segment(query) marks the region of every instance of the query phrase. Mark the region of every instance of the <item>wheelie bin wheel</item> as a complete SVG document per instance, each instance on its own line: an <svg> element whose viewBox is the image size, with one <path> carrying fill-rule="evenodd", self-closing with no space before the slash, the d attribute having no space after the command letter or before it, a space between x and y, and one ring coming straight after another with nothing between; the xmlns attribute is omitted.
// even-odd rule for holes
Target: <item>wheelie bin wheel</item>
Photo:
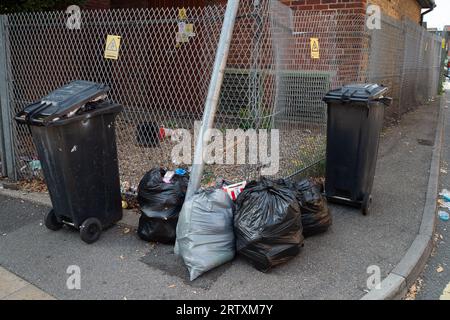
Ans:
<svg viewBox="0 0 450 320"><path fill-rule="evenodd" d="M372 195L367 195L369 196L366 196L362 204L362 212L364 216L366 216L370 214L370 211L372 203Z"/></svg>
<svg viewBox="0 0 450 320"><path fill-rule="evenodd" d="M53 231L57 231L61 229L63 225L63 223L58 221L55 213L53 209L46 214L44 220L46 228Z"/></svg>
<svg viewBox="0 0 450 320"><path fill-rule="evenodd" d="M101 234L102 230L102 226L100 221L96 218L89 218L84 221L80 227L80 236L83 241L88 244L92 244L98 240Z"/></svg>

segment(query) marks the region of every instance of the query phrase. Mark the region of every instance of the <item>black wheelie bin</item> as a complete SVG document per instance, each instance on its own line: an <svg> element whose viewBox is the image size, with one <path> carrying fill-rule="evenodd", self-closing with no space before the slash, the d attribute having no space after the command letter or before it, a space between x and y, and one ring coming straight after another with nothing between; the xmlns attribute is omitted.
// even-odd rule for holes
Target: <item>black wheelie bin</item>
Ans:
<svg viewBox="0 0 450 320"><path fill-rule="evenodd" d="M385 108L391 104L392 99L384 96L388 90L387 87L375 84L354 84L330 91L323 99L328 105L327 140L326 173L325 192L329 201L353 206L361 208L364 215L369 214L372 199L371 195L375 172L378 152L380 134L382 130Z"/></svg>
<svg viewBox="0 0 450 320"><path fill-rule="evenodd" d="M108 101L107 97L108 87L101 84L78 80L70 83L54 91L39 101L28 106L14 117L17 122L30 127L52 203L53 209L45 216L45 224L48 229L57 231L65 224L79 229L81 238L85 243L92 243L98 240L102 231L122 218L121 194L115 131L115 117L122 110L122 106Z"/></svg>

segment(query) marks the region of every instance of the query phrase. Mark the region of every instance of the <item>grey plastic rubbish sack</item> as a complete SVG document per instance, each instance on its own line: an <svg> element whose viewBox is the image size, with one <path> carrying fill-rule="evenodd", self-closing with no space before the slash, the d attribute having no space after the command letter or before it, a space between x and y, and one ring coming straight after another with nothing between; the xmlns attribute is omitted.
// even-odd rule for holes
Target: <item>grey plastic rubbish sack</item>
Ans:
<svg viewBox="0 0 450 320"><path fill-rule="evenodd" d="M202 274L233 259L235 255L235 239L233 227L233 216L234 206L233 202L226 192L220 189L212 189L198 191L194 196L186 200L180 213L176 232L177 236L175 249L175 253L181 256L190 273L190 280L193 281Z"/></svg>

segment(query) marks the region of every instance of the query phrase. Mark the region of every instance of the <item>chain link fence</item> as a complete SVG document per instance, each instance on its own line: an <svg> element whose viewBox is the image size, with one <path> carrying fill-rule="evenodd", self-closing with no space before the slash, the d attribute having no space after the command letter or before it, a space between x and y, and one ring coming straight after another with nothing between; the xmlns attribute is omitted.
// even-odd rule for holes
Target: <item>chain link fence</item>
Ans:
<svg viewBox="0 0 450 320"><path fill-rule="evenodd" d="M393 105L386 110L388 120L399 120L402 115L433 99L438 94L441 65L442 39L438 36L429 32L415 22L408 20L397 20L383 15L381 21L381 29L368 30L371 39L369 73L369 81L384 84L390 88L389 94L393 99Z"/></svg>
<svg viewBox="0 0 450 320"><path fill-rule="evenodd" d="M236 22L215 123L217 136L223 143L213 155L216 160L205 167L203 185L221 178L236 182L257 177L267 168L267 161L261 158L261 142L244 144L247 160L244 164L236 161L239 142L227 133L227 129L241 130L251 137L251 130L269 130L268 136L259 139L268 141L268 157L278 146L280 154L276 177L292 177L317 164L325 158L327 105L321 101L328 90L348 83L372 81L389 85L396 103L388 116L397 117L437 94L438 58L437 39L420 27L409 22L383 18L382 30L367 30L365 15L335 11L295 11L275 0L258 1L242 1ZM176 8L81 11L81 30L71 30L66 27L67 16L62 12L9 14L4 20L7 40L9 89L12 116L25 106L75 78L105 83L111 87L110 99L123 105L124 110L117 120L117 135L121 182L136 186L144 173L153 167L162 166L175 169L179 164L173 162L172 150L183 141L180 128L186 129L195 140L195 132L202 115L225 11L224 5L189 8L182 20ZM15 167L18 179L30 178L41 173L28 127L13 125ZM121 35L119 60L108 60L103 57L106 35ZM177 35L182 23L193 25L193 34ZM279 129L279 143L271 143L270 129ZM193 153L195 141L187 144Z"/></svg>

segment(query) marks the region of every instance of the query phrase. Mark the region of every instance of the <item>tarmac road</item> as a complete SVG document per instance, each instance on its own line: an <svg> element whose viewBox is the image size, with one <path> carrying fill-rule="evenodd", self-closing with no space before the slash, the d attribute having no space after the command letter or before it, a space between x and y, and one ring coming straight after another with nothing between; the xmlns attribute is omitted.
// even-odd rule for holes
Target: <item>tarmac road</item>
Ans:
<svg viewBox="0 0 450 320"><path fill-rule="evenodd" d="M420 289L415 299L422 300L435 300L440 298L444 293L446 287L450 290L450 223L438 219L435 234L435 247L426 267L424 271L416 285ZM450 82L447 82L447 86L446 99L448 108L444 109L444 121L445 125L443 141L440 182L440 190L445 189L450 190L450 105ZM446 297L450 301L450 291L449 291Z"/></svg>

